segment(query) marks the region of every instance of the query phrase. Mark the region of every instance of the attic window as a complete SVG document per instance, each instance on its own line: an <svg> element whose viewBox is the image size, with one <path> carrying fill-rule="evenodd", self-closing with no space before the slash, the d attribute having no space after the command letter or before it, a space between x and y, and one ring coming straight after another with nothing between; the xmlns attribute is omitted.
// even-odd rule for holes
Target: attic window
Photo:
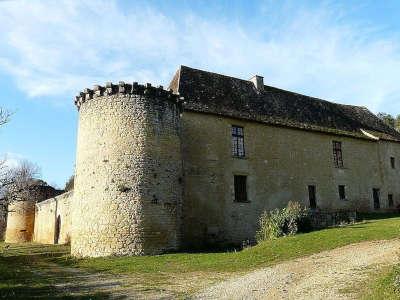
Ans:
<svg viewBox="0 0 400 300"><path fill-rule="evenodd" d="M244 131L243 127L232 125L232 155L235 157L239 157L241 158L245 157L244 138Z"/></svg>
<svg viewBox="0 0 400 300"><path fill-rule="evenodd" d="M343 164L342 149L342 143L338 141L334 141L332 142L333 146L333 153L334 163L335 167L339 168L343 168Z"/></svg>

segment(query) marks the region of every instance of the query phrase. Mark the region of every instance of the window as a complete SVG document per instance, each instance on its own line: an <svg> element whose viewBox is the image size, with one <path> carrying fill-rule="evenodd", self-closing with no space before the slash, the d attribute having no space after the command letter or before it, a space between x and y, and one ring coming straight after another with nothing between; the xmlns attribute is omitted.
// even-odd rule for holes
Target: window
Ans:
<svg viewBox="0 0 400 300"><path fill-rule="evenodd" d="M244 131L243 127L235 126L233 124L232 129L232 155L236 157L245 157L244 138Z"/></svg>
<svg viewBox="0 0 400 300"><path fill-rule="evenodd" d="M316 204L316 189L314 185L309 185L308 188L309 198L310 208L312 209L316 209L317 205Z"/></svg>
<svg viewBox="0 0 400 300"><path fill-rule="evenodd" d="M390 157L390 164L392 169L395 169L395 158L394 157Z"/></svg>
<svg viewBox="0 0 400 300"><path fill-rule="evenodd" d="M247 176L239 175L234 175L234 186L235 198L235 202L248 202L247 197Z"/></svg>
<svg viewBox="0 0 400 300"><path fill-rule="evenodd" d="M340 200L344 200L346 199L345 190L345 185L340 185L338 186L339 196Z"/></svg>
<svg viewBox="0 0 400 300"><path fill-rule="evenodd" d="M388 207L391 208L394 206L393 195L394 194L388 194Z"/></svg>
<svg viewBox="0 0 400 300"><path fill-rule="evenodd" d="M380 207L380 190L377 188L373 188L373 197L374 205L374 209L379 209Z"/></svg>
<svg viewBox="0 0 400 300"><path fill-rule="evenodd" d="M342 148L342 143L337 141L333 141L333 151L334 163L335 167L339 168L343 168Z"/></svg>

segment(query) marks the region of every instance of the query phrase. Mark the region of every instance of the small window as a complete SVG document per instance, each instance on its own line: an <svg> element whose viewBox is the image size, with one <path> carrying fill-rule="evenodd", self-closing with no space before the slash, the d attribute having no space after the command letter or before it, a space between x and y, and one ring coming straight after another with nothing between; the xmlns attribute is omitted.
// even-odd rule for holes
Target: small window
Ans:
<svg viewBox="0 0 400 300"><path fill-rule="evenodd" d="M315 209L317 208L316 199L316 187L314 185L310 185L308 186L309 200L310 207L311 209Z"/></svg>
<svg viewBox="0 0 400 300"><path fill-rule="evenodd" d="M344 200L346 199L345 190L345 185L340 185L338 186L339 196L340 200Z"/></svg>
<svg viewBox="0 0 400 300"><path fill-rule="evenodd" d="M333 146L333 153L334 163L335 167L339 168L343 168L343 164L342 149L342 143L338 141L334 141L332 142Z"/></svg>
<svg viewBox="0 0 400 300"><path fill-rule="evenodd" d="M245 157L244 138L244 131L243 127L233 125L232 128L232 155L236 157Z"/></svg>
<svg viewBox="0 0 400 300"><path fill-rule="evenodd" d="M388 207L391 208L394 206L393 195L394 194L388 194Z"/></svg>
<svg viewBox="0 0 400 300"><path fill-rule="evenodd" d="M395 169L395 158L394 157L390 157L390 164L392 169Z"/></svg>
<svg viewBox="0 0 400 300"><path fill-rule="evenodd" d="M234 186L235 198L235 202L248 202L247 195L247 176L239 175L234 175Z"/></svg>

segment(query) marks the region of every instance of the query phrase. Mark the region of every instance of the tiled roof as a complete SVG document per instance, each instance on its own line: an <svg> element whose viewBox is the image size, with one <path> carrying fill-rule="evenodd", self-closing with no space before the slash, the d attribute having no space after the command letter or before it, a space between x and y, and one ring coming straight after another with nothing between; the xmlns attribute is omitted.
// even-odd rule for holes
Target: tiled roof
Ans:
<svg viewBox="0 0 400 300"><path fill-rule="evenodd" d="M281 126L339 134L371 139L370 135L364 133L369 132L380 139L400 141L400 133L387 125L365 107L339 104L291 92L265 85L263 91L257 90L251 81L240 79L187 67L182 65L170 83L170 88L185 98L184 110L222 115L230 117L251 120Z"/></svg>

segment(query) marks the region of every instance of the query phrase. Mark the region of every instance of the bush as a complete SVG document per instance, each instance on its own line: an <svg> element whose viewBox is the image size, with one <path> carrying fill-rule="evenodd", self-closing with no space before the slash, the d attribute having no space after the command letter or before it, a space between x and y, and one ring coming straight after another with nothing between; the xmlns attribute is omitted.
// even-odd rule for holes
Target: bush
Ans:
<svg viewBox="0 0 400 300"><path fill-rule="evenodd" d="M301 207L299 203L295 202L289 201L288 205L282 209L275 209L271 211L264 211L259 220L259 229L256 234L256 238L257 242L273 239L283 236L296 234L301 228L300 226L303 224L307 224L306 220L307 218L307 209Z"/></svg>

